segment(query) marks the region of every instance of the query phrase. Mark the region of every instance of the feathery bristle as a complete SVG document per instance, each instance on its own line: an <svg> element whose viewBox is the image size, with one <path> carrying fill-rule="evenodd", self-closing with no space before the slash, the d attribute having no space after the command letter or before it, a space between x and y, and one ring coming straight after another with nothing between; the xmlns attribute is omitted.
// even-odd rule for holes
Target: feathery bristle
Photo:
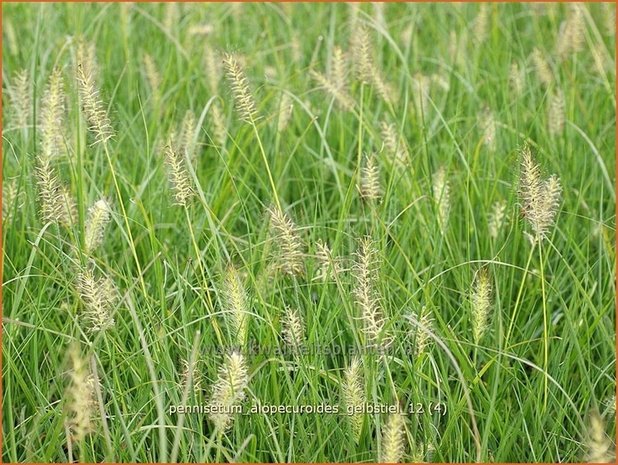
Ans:
<svg viewBox="0 0 618 465"><path fill-rule="evenodd" d="M29 123L31 107L31 88L29 76L26 70L22 69L14 75L10 85L8 91L12 112L15 118L16 127L22 129L27 127Z"/></svg>
<svg viewBox="0 0 618 465"><path fill-rule="evenodd" d="M345 368L343 379L342 394L346 415L350 424L353 439L358 444L362 430L364 415L360 412L366 402L361 359L357 356L353 357L349 366Z"/></svg>
<svg viewBox="0 0 618 465"><path fill-rule="evenodd" d="M488 150L492 152L496 151L497 145L496 135L497 129L497 125L495 117L493 113L489 108L485 107L483 111L479 117L479 123L480 129L483 135L483 143L487 148Z"/></svg>
<svg viewBox="0 0 618 465"><path fill-rule="evenodd" d="M412 315L414 321L418 322L421 325L414 325L413 331L414 335L414 352L417 357L419 357L425 352L431 341L430 336L428 335L426 330L431 331L433 326L433 320L431 316L431 313L427 307L423 306L420 311Z"/></svg>
<svg viewBox="0 0 618 465"><path fill-rule="evenodd" d="M218 430L223 431L231 426L233 419L233 408L241 403L245 397L245 390L248 384L248 374L245 360L242 354L235 352L225 356L227 357L219 370L218 377L214 385L210 402L212 413L208 416Z"/></svg>
<svg viewBox="0 0 618 465"><path fill-rule="evenodd" d="M96 404L96 399L94 379L90 371L87 360L81 354L78 345L72 345L68 352L69 363L70 367L68 372L69 382L65 392L65 423L71 434L71 440L75 443L79 443L84 440L87 435L93 431L94 407Z"/></svg>
<svg viewBox="0 0 618 465"><path fill-rule="evenodd" d="M59 68L55 68L51 74L44 92L41 107L39 124L41 135L41 142L42 156L50 158L54 158L60 155L64 150L64 137L63 132L65 129L65 97L63 77L62 72Z"/></svg>
<svg viewBox="0 0 618 465"><path fill-rule="evenodd" d="M521 68L517 62L512 62L511 65L509 75L509 81L510 87L517 96L521 95L524 89L524 72L525 70Z"/></svg>
<svg viewBox="0 0 618 465"><path fill-rule="evenodd" d="M367 28L364 24L359 24L352 32L352 42L351 46L352 50L355 73L358 80L366 84L372 84L373 64L371 54L371 47L369 34Z"/></svg>
<svg viewBox="0 0 618 465"><path fill-rule="evenodd" d="M380 131L383 142L389 154L395 162L405 166L409 160L409 152L405 141L403 137L399 135L395 124L389 123L383 120L380 124Z"/></svg>
<svg viewBox="0 0 618 465"><path fill-rule="evenodd" d="M221 77L221 67L215 51L209 43L206 43L204 47L204 64L209 90L213 95L217 95L219 92L219 84Z"/></svg>
<svg viewBox="0 0 618 465"><path fill-rule="evenodd" d="M294 106L291 99L290 95L286 92L282 92L279 104L278 116L277 131L280 133L284 131L288 126L292 116Z"/></svg>
<svg viewBox="0 0 618 465"><path fill-rule="evenodd" d="M181 359L181 365L180 386L183 390L188 384L191 392L197 393L203 389L203 375L201 371L197 361L196 360L191 368L189 360L185 359Z"/></svg>
<svg viewBox="0 0 618 465"><path fill-rule="evenodd" d="M185 161L183 155L174 147L172 143L168 143L164 148L164 161L168 168L168 175L172 188L175 204L183 206L187 206L189 201L193 196L194 192L191 186L190 178L185 165Z"/></svg>
<svg viewBox="0 0 618 465"><path fill-rule="evenodd" d="M380 174L378 165L375 162L375 154L371 153L372 154L366 154L364 158L365 162L363 167L361 169L359 191L363 200L371 202L374 201L378 201L381 197Z"/></svg>
<svg viewBox="0 0 618 465"><path fill-rule="evenodd" d="M94 78L94 71L89 68L90 65L85 62L77 62L76 77L83 110L86 119L89 125L89 129L94 135L95 143L104 143L114 136L114 131L102 101L100 97L100 93Z"/></svg>
<svg viewBox="0 0 618 465"><path fill-rule="evenodd" d="M282 318L282 336L284 341L287 346L294 350L301 348L304 342L304 338L305 328L303 316L297 309L288 307L286 305Z"/></svg>
<svg viewBox="0 0 618 465"><path fill-rule="evenodd" d="M324 282L334 279L343 271L343 265L340 257L333 257L332 251L328 245L320 240L316 241L316 257L319 265L319 269L314 279Z"/></svg>
<svg viewBox="0 0 618 465"><path fill-rule="evenodd" d="M395 90L390 83L387 82L380 71L378 67L372 64L371 69L371 83L375 89L378 95L388 104L392 104L397 98Z"/></svg>
<svg viewBox="0 0 618 465"><path fill-rule="evenodd" d="M492 287L489 274L486 268L482 268L477 271L473 284L473 290L471 298L472 314L472 329L474 342L478 345L488 326L488 319L491 306L491 301Z"/></svg>
<svg viewBox="0 0 618 465"><path fill-rule="evenodd" d="M249 124L253 124L258 118L256 106L253 96L249 88L246 76L237 57L227 52L224 56L224 63L236 106L236 109L239 114L241 119Z"/></svg>
<svg viewBox="0 0 618 465"><path fill-rule="evenodd" d="M550 98L548 108L548 130L550 135L556 135L563 132L565 121L565 104L563 92L555 91Z"/></svg>
<svg viewBox="0 0 618 465"><path fill-rule="evenodd" d="M291 276L304 274L304 262L303 245L297 227L286 213L282 211L279 207L274 206L268 209L270 220L271 236L277 250L276 261L278 268L284 273Z"/></svg>
<svg viewBox="0 0 618 465"><path fill-rule="evenodd" d="M383 429L383 432L381 442L381 451L379 461L381 463L398 463L403 459L405 451L405 418L403 414L399 413L393 413L395 414L390 414Z"/></svg>
<svg viewBox="0 0 618 465"><path fill-rule="evenodd" d="M88 219L85 228L85 236L84 245L86 254L89 254L97 248L102 243L106 226L111 221L111 209L109 203L104 199L100 199L89 208L88 215Z"/></svg>
<svg viewBox="0 0 618 465"><path fill-rule="evenodd" d="M331 66L330 78L336 89L347 94L347 85L348 81L347 76L347 60L344 52L339 46L335 46L333 50Z"/></svg>
<svg viewBox="0 0 618 465"><path fill-rule="evenodd" d="M76 204L67 187L61 183L55 169L51 164L49 158L44 156L39 156L37 162L35 169L35 175L39 198L41 220L46 223L57 223L67 226L71 226L77 218L76 208Z"/></svg>
<svg viewBox="0 0 618 465"><path fill-rule="evenodd" d="M534 66L538 80L543 86L548 87L553 83L554 79L553 73L546 58L542 52L537 48L535 48L531 55Z"/></svg>
<svg viewBox="0 0 618 465"><path fill-rule="evenodd" d="M225 119L222 109L218 101L213 101L210 109L212 132L213 130L215 144L216 144L221 148L223 148L227 139L227 129Z"/></svg>
<svg viewBox="0 0 618 465"><path fill-rule="evenodd" d="M311 77L333 98L341 109L347 111L352 111L355 104L353 99L349 96L345 90L337 87L335 82L331 80L321 73L314 70L310 70Z"/></svg>
<svg viewBox="0 0 618 465"><path fill-rule="evenodd" d="M566 20L560 25L560 29L556 44L556 55L560 61L564 60L570 55L583 50L585 26L582 8L584 7L577 3L569 3L569 12Z"/></svg>
<svg viewBox="0 0 618 465"><path fill-rule="evenodd" d="M433 180L433 196L437 211L437 219L439 228L442 235L446 233L450 210L450 184L447 178L445 167L441 167L434 173Z"/></svg>
<svg viewBox="0 0 618 465"><path fill-rule="evenodd" d="M356 282L353 290L353 294L357 305L360 311L360 319L362 322L362 331L365 336L365 342L368 346L373 347L383 345L383 342L387 342L387 338L385 338L384 329L385 322L381 305L381 298L377 288L378 280L378 271L379 265L378 252L372 239L367 236L360 240L358 249L355 253L356 258L353 268L354 277Z"/></svg>
<svg viewBox="0 0 618 465"><path fill-rule="evenodd" d="M227 319L229 322L229 329L237 347L242 348L246 346L248 331L249 313L249 309L247 293L240 274L234 265L230 263L227 268L223 285L222 306L225 310Z"/></svg>
<svg viewBox="0 0 618 465"><path fill-rule="evenodd" d="M533 159L529 147L525 146L522 151L518 194L523 214L535 234L530 237L533 243L541 241L546 238L555 221L561 198L561 186L558 177L553 175L544 181L541 176L540 168Z"/></svg>
<svg viewBox="0 0 618 465"><path fill-rule="evenodd" d="M112 314L118 298L118 291L112 280L108 276L104 276L97 278L89 266L79 272L76 282L76 288L84 306L84 314L89 331L94 332L104 331L114 326L115 322Z"/></svg>
<svg viewBox="0 0 618 465"><path fill-rule="evenodd" d="M16 209L21 207L20 197L16 180L12 179L13 180L4 180L2 187L2 219L3 223L8 222Z"/></svg>
<svg viewBox="0 0 618 465"><path fill-rule="evenodd" d="M189 160L195 161L195 137L197 130L197 125L195 115L192 110L187 110L181 124L179 132L176 150L181 153L184 159L185 156Z"/></svg>
<svg viewBox="0 0 618 465"><path fill-rule="evenodd" d="M150 88L150 91L153 97L153 100L156 104L160 98L160 92L162 79L158 70L158 67L155 61L151 55L146 52L143 57L144 74Z"/></svg>
<svg viewBox="0 0 618 465"><path fill-rule="evenodd" d="M602 4L603 8L603 12L604 28L605 29L604 33L609 36L615 36L616 32L616 7L615 3L606 2Z"/></svg>
<svg viewBox="0 0 618 465"><path fill-rule="evenodd" d="M615 463L615 451L613 450L612 443L606 433L604 421L596 411L589 414L589 422L588 429L585 440L586 441L587 453L586 460L590 463Z"/></svg>
<svg viewBox="0 0 618 465"><path fill-rule="evenodd" d="M502 201L498 201L493 204L488 220L488 224L489 234L492 239L497 239L504 225L506 216L506 202Z"/></svg>

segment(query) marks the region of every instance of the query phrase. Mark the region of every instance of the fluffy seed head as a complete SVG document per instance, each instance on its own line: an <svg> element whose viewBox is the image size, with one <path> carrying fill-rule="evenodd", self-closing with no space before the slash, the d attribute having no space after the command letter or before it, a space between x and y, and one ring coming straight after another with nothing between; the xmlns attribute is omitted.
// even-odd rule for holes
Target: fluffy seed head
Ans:
<svg viewBox="0 0 618 465"><path fill-rule="evenodd" d="M162 82L158 67L154 59L150 54L146 53L143 57L143 64L144 74L148 83L153 99L155 103L159 101L160 97L161 82Z"/></svg>
<svg viewBox="0 0 618 465"><path fill-rule="evenodd" d="M181 359L180 382L180 386L183 390L190 382L190 388L195 394L203 389L203 375L201 371L197 361L194 362L193 366L190 366L189 360L185 359Z"/></svg>
<svg viewBox="0 0 618 465"><path fill-rule="evenodd" d="M347 76L347 61L346 56L340 46L334 46L333 51L331 65L331 71L330 76L332 81L334 85L338 90L347 92L347 85L348 81Z"/></svg>
<svg viewBox="0 0 618 465"><path fill-rule="evenodd" d="M590 463L615 463L615 451L613 450L611 441L607 435L605 429L605 425L600 415L596 412L592 412L589 416L589 422L588 429L585 440L587 449L586 461Z"/></svg>
<svg viewBox="0 0 618 465"><path fill-rule="evenodd" d="M524 76L525 69L522 69L517 62L512 62L510 67L509 80L510 87L517 96L521 95L524 89L525 79L525 74Z"/></svg>
<svg viewBox="0 0 618 465"><path fill-rule="evenodd" d="M25 128L28 126L30 115L31 101L30 80L26 70L22 69L14 75L8 90L11 108L15 119L15 123L18 128Z"/></svg>
<svg viewBox="0 0 618 465"><path fill-rule="evenodd" d="M350 365L345 368L342 387L342 395L349 423L354 441L358 444L362 430L363 420L363 415L359 413L361 408L365 405L366 401L361 360L357 355L351 361Z"/></svg>
<svg viewBox="0 0 618 465"><path fill-rule="evenodd" d="M41 156L52 158L59 156L64 151L64 137L63 132L65 128L65 98L64 85L62 73L58 67L52 71L44 92L41 107L39 124L41 135Z"/></svg>
<svg viewBox="0 0 618 465"><path fill-rule="evenodd" d="M554 79L553 73L545 56L538 48L535 48L531 55L534 66L538 80L543 86L548 87L553 83Z"/></svg>
<svg viewBox="0 0 618 465"><path fill-rule="evenodd" d="M89 208L88 215L88 220L85 229L85 236L84 245L86 254L89 254L97 248L103 241L105 229L111 218L111 209L109 203L104 199L100 199Z"/></svg>
<svg viewBox="0 0 618 465"><path fill-rule="evenodd" d="M383 142L389 154L395 162L401 165L405 165L409 160L409 152L405 141L402 136L399 135L395 124L389 123L383 120L380 124L380 131Z"/></svg>
<svg viewBox="0 0 618 465"><path fill-rule="evenodd" d="M218 430L223 431L230 427L234 417L230 411L235 406L240 404L245 399L245 390L248 384L248 373L245 360L242 353L234 352L226 356L224 363L219 370L218 377L214 384L210 404L212 413L208 416Z"/></svg>
<svg viewBox="0 0 618 465"><path fill-rule="evenodd" d="M366 84L372 84L373 62L371 55L371 46L369 33L366 26L363 24L358 24L352 32L352 42L351 46L353 55L354 67L357 79Z"/></svg>
<svg viewBox="0 0 618 465"><path fill-rule="evenodd" d="M353 99L349 95L345 89L337 87L336 83L318 71L310 70L311 77L333 98L334 98L338 106L343 110L348 111L352 111L355 104Z"/></svg>
<svg viewBox="0 0 618 465"><path fill-rule="evenodd" d="M375 154L371 153L372 154L366 154L364 159L366 164L361 168L360 179L360 184L358 188L362 199L369 202L378 201L381 197L380 175L379 168L375 161Z"/></svg>
<svg viewBox="0 0 618 465"><path fill-rule="evenodd" d="M253 124L258 118L256 106L253 96L249 88L247 79L245 73L240 64L236 56L230 53L226 53L223 61L236 106L236 109L239 114L241 119L249 124Z"/></svg>
<svg viewBox="0 0 618 465"><path fill-rule="evenodd" d="M532 242L539 242L546 238L555 221L561 199L561 187L558 176L553 175L544 181L541 176L540 168L533 159L529 147L525 146L522 151L521 158L519 185L519 199L523 214L530 225L534 235L530 236Z"/></svg>
<svg viewBox="0 0 618 465"><path fill-rule="evenodd" d="M282 92L279 104L278 118L277 131L281 134L288 126L292 116L294 106L292 102L291 98L287 92Z"/></svg>
<svg viewBox="0 0 618 465"><path fill-rule="evenodd" d="M353 272L356 283L353 290L353 294L357 305L360 311L360 319L362 323L362 331L365 336L365 341L367 345L371 347L382 346L388 343L388 338L385 337L384 330L385 321L384 320L380 295L377 288L379 263L378 256L378 252L372 239L367 236L360 240L358 249L355 253L355 262L353 266Z"/></svg>
<svg viewBox="0 0 618 465"><path fill-rule="evenodd" d="M190 160L195 160L195 137L197 129L197 125L195 115L192 110L187 110L181 124L178 137L176 150L184 157L186 156Z"/></svg>
<svg viewBox="0 0 618 465"><path fill-rule="evenodd" d="M168 176L172 189L175 204L183 206L187 206L190 199L194 196L194 192L191 186L190 178L185 165L183 154L173 147L173 143L171 142L164 147L164 161L168 169Z"/></svg>
<svg viewBox="0 0 618 465"><path fill-rule="evenodd" d="M489 15L489 5L486 3L481 3L479 11L474 21L472 30L475 38L480 44L486 41L488 35L489 23L490 18Z"/></svg>
<svg viewBox="0 0 618 465"><path fill-rule="evenodd" d="M226 269L223 287L223 298L222 305L227 315L227 319L229 323L229 329L237 347L245 347L248 333L249 309L247 293L240 274L236 267L231 262Z"/></svg>
<svg viewBox="0 0 618 465"><path fill-rule="evenodd" d="M492 288L489 274L486 268L480 268L476 274L473 284L473 291L471 296L472 316L472 323L473 337L475 344L479 343L488 326L488 319L491 306L491 300Z"/></svg>
<svg viewBox="0 0 618 465"><path fill-rule="evenodd" d="M219 84L221 77L221 67L215 51L209 43L206 43L204 47L204 65L210 92L214 95L219 94Z"/></svg>
<svg viewBox="0 0 618 465"><path fill-rule="evenodd" d="M497 143L496 135L497 129L497 125L495 117L492 111L486 106L483 111L479 116L479 126L482 133L482 137L483 143L491 153L496 151Z"/></svg>
<svg viewBox="0 0 618 465"><path fill-rule="evenodd" d="M414 321L418 322L420 326L415 324L413 329L414 335L415 350L414 351L416 356L419 357L425 352L431 340L425 329L431 331L433 327L433 320L431 317L431 313L427 307L424 305L420 311L412 315Z"/></svg>
<svg viewBox="0 0 618 465"><path fill-rule="evenodd" d="M383 429L381 444L381 451L379 461L381 463L399 463L403 458L405 451L405 417L400 413L390 414Z"/></svg>
<svg viewBox="0 0 618 465"><path fill-rule="evenodd" d="M2 219L3 223L7 222L11 219L11 215L14 213L15 209L21 207L21 193L19 190L15 179L10 180L4 180L2 187Z"/></svg>
<svg viewBox="0 0 618 465"><path fill-rule="evenodd" d="M437 219L440 231L443 236L446 232L450 210L450 184L447 178L445 167L441 167L434 173L433 182L433 196L437 211Z"/></svg>
<svg viewBox="0 0 618 465"><path fill-rule="evenodd" d="M89 125L89 130L94 134L95 144L104 143L115 135L106 110L100 97L100 93L94 78L94 71L88 67L87 62L77 62L76 77L83 110L86 119Z"/></svg>
<svg viewBox="0 0 618 465"><path fill-rule="evenodd" d="M550 96L548 110L548 130L550 135L556 135L563 132L565 121L565 104L563 92L557 91Z"/></svg>
<svg viewBox="0 0 618 465"><path fill-rule="evenodd" d="M285 344L293 350L297 350L302 347L304 340L305 326L303 316L297 309L288 307L286 306L285 310L282 316L282 334Z"/></svg>
<svg viewBox="0 0 618 465"><path fill-rule="evenodd" d="M569 55L582 51L585 39L584 35L585 31L585 24L583 14L583 6L577 3L569 3L569 12L566 20L561 24L559 33L556 44L556 55L560 61L566 59Z"/></svg>
<svg viewBox="0 0 618 465"><path fill-rule="evenodd" d="M211 121L211 125L214 136L214 141L219 147L223 148L227 139L227 130L225 118L223 111L218 101L214 101L211 106L210 111Z"/></svg>
<svg viewBox="0 0 618 465"><path fill-rule="evenodd" d="M68 383L65 393L65 423L71 434L71 440L75 443L79 443L84 440L86 436L93 431L94 406L96 405L96 398L94 388L94 379L89 369L87 360L81 355L80 350L77 345L72 345L69 350L68 355L69 362Z"/></svg>
<svg viewBox="0 0 618 465"><path fill-rule="evenodd" d="M316 256L319 267L318 271L314 279L325 282L333 279L343 271L343 264L340 257L334 257L330 248L328 245L320 240L316 241Z"/></svg>
<svg viewBox="0 0 618 465"><path fill-rule="evenodd" d="M296 226L289 216L278 207L274 206L268 209L270 220L271 237L276 249L275 261L278 267L283 273L291 276L304 274L304 263L303 244Z"/></svg>
<svg viewBox="0 0 618 465"><path fill-rule="evenodd" d="M38 156L35 171L35 176L39 199L40 211L41 220L45 223L55 223L67 226L71 226L77 218L76 202L70 193L67 187L61 183L54 167L52 166L49 158L45 156Z"/></svg>
<svg viewBox="0 0 618 465"><path fill-rule="evenodd" d="M118 300L118 290L109 276L96 277L93 271L89 266L78 273L76 284L76 289L83 303L83 312L87 325L89 331L94 332L104 331L109 329L114 326L115 322L112 314L115 306Z"/></svg>
<svg viewBox="0 0 618 465"><path fill-rule="evenodd" d="M489 234L492 239L497 239L504 225L506 216L506 201L498 201L493 204L488 220L488 224Z"/></svg>

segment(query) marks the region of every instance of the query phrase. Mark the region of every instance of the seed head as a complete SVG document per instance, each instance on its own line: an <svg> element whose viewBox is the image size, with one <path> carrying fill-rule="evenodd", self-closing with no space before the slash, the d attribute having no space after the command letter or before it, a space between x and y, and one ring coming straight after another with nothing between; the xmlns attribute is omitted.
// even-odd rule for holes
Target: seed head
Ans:
<svg viewBox="0 0 618 465"><path fill-rule="evenodd" d="M171 142L164 147L164 161L168 169L168 177L172 188L175 204L183 206L187 206L189 201L194 195L189 175L187 171L183 154L173 147L173 143Z"/></svg>
<svg viewBox="0 0 618 465"><path fill-rule="evenodd" d="M358 444L362 430L363 420L363 416L360 412L366 401L362 369L362 364L360 359L356 355L351 361L350 365L345 369L342 387L342 395L348 420L349 421L353 439Z"/></svg>
<svg viewBox="0 0 618 465"><path fill-rule="evenodd" d="M589 414L589 421L588 430L585 438L587 449L587 455L586 460L590 463L615 463L615 450L613 450L611 441L607 435L605 429L605 424L598 412L593 412Z"/></svg>
<svg viewBox="0 0 618 465"><path fill-rule="evenodd" d="M15 118L15 123L18 128L26 128L29 123L31 107L31 85L27 70L23 69L15 74L9 87L8 91L12 112Z"/></svg>
<svg viewBox="0 0 618 465"><path fill-rule="evenodd" d="M450 210L450 185L446 175L446 171L444 167L440 167L434 174L433 183L433 196L437 211L437 218L440 231L443 236L446 232Z"/></svg>
<svg viewBox="0 0 618 465"><path fill-rule="evenodd" d="M534 242L539 242L546 238L555 221L561 199L561 186L558 178L555 174L544 180L541 178L540 168L533 159L529 147L525 146L522 151L521 158L519 185L519 199L523 214L531 227L533 234L530 238Z"/></svg>
<svg viewBox="0 0 618 465"><path fill-rule="evenodd" d="M400 165L404 165L408 163L409 159L409 153L406 142L403 137L399 135L395 124L389 123L383 120L380 124L380 130L383 143L392 159Z"/></svg>
<svg viewBox="0 0 618 465"><path fill-rule="evenodd" d="M268 209L270 219L271 236L276 249L275 261L279 269L284 273L291 276L304 274L304 261L303 246L298 229L289 216L278 207L274 206Z"/></svg>
<svg viewBox="0 0 618 465"><path fill-rule="evenodd" d="M219 102L214 100L210 109L212 131L213 131L215 143L221 148L223 148L227 139L227 127L224 114Z"/></svg>
<svg viewBox="0 0 618 465"><path fill-rule="evenodd" d="M400 413L390 414L383 429L381 445L381 452L379 460L380 463L399 463L403 458L405 451L405 417Z"/></svg>
<svg viewBox="0 0 618 465"><path fill-rule="evenodd" d="M89 331L94 332L104 331L109 329L114 326L115 322L112 314L118 298L118 291L112 280L108 276L96 277L93 271L90 267L86 267L78 273L76 284L76 288L84 307L83 312Z"/></svg>
<svg viewBox="0 0 618 465"><path fill-rule="evenodd" d="M484 43L487 39L489 26L490 15L489 6L487 3L482 3L480 6L479 11L474 21L472 30L476 40L480 43Z"/></svg>
<svg viewBox="0 0 618 465"><path fill-rule="evenodd" d="M100 91L96 84L94 76L96 72L89 67L95 66L89 60L77 63L76 77L83 110L86 119L89 125L89 130L94 134L95 144L104 143L115 135L106 110L100 97Z"/></svg>
<svg viewBox="0 0 618 465"><path fill-rule="evenodd" d="M146 53L143 57L143 64L144 74L148 83L153 99L155 103L159 101L160 97L160 93L161 85L162 80L156 62L150 54Z"/></svg>
<svg viewBox="0 0 618 465"><path fill-rule="evenodd" d="M291 98L287 92L282 92L279 104L278 118L277 131L281 134L288 126L292 116L294 106L292 102Z"/></svg>
<svg viewBox="0 0 618 465"><path fill-rule="evenodd" d="M557 91L550 96L548 111L548 130L550 135L556 135L563 132L565 121L565 104L563 92Z"/></svg>
<svg viewBox="0 0 618 465"><path fill-rule="evenodd" d="M341 47L335 46L333 49L330 78L335 88L348 94L347 87L348 82L347 75L348 74L347 67L347 58Z"/></svg>
<svg viewBox="0 0 618 465"><path fill-rule="evenodd" d="M319 269L314 279L324 282L333 279L343 271L343 265L341 257L334 257L330 248L328 245L320 240L316 241L316 257L319 265Z"/></svg>
<svg viewBox="0 0 618 465"><path fill-rule="evenodd" d="M341 109L347 111L352 111L355 104L353 99L349 95L345 89L337 87L336 83L321 73L314 70L310 70L311 77L333 98Z"/></svg>
<svg viewBox="0 0 618 465"><path fill-rule="evenodd" d="M249 88L247 79L245 73L240 64L236 56L227 52L224 56L224 65L226 69L228 79L234 98L236 109L243 121L250 124L254 124L259 117L257 113L256 105L252 94Z"/></svg>
<svg viewBox="0 0 618 465"><path fill-rule="evenodd" d="M210 92L216 96L219 92L219 84L221 77L221 67L215 51L207 41L204 47L204 65Z"/></svg>
<svg viewBox="0 0 618 465"><path fill-rule="evenodd" d="M55 68L51 74L44 92L41 107L39 124L41 135L41 156L52 159L60 155L64 149L64 137L63 132L65 129L65 98L64 85L62 73L59 68Z"/></svg>
<svg viewBox="0 0 618 465"><path fill-rule="evenodd" d="M85 229L85 238L84 243L85 249L85 253L89 254L97 248L103 241L105 229L111 218L111 209L109 203L104 199L100 199L89 208L88 215L88 220Z"/></svg>
<svg viewBox="0 0 618 465"><path fill-rule="evenodd" d="M415 338L414 337L415 347L415 354L418 358L425 352L431 340L429 335L427 334L427 330L431 331L433 327L433 321L430 310L424 305L419 312L413 314L412 317L414 321L419 323L419 325L415 324L413 330Z"/></svg>
<svg viewBox="0 0 618 465"><path fill-rule="evenodd" d="M41 220L45 223L51 223L60 224L66 226L71 226L77 218L76 204L74 199L66 186L61 183L54 167L52 166L49 158L45 156L39 156L36 163L35 172L36 183L39 197L40 213Z"/></svg>
<svg viewBox="0 0 618 465"><path fill-rule="evenodd" d="M197 125L195 115L192 110L187 110L181 124L180 128L176 150L184 157L188 157L189 160L195 160L195 137L197 130Z"/></svg>
<svg viewBox="0 0 618 465"><path fill-rule="evenodd" d="M71 433L71 440L75 443L79 443L83 441L87 435L93 431L93 427L94 407L96 402L94 378L91 373L86 359L81 355L80 350L77 345L72 345L69 350L68 354L69 362L69 370L68 374L69 380L65 393L65 423L68 429Z"/></svg>
<svg viewBox="0 0 618 465"><path fill-rule="evenodd" d="M510 67L509 80L510 87L517 96L521 95L524 89L525 81L525 69L522 69L517 62L512 62Z"/></svg>
<svg viewBox="0 0 618 465"><path fill-rule="evenodd" d="M285 344L293 350L298 350L303 346L304 340L305 326L303 316L297 309L286 307L282 317L282 334Z"/></svg>
<svg viewBox="0 0 618 465"><path fill-rule="evenodd" d="M356 76L359 81L368 84L372 84L373 62L371 55L371 47L369 34L365 24L358 24L352 32L352 43L351 45Z"/></svg>
<svg viewBox="0 0 618 465"><path fill-rule="evenodd" d="M502 201L498 201L493 204L491 212L488 219L488 224L489 234L492 239L497 239L503 226L504 226L506 215L506 202Z"/></svg>
<svg viewBox="0 0 618 465"><path fill-rule="evenodd" d="M384 332L385 321L383 315L381 303L381 298L377 287L378 281L378 271L379 267L378 252L372 239L367 236L360 240L359 246L355 254L356 258L353 268L353 272L356 282L353 290L353 294L357 305L360 311L360 319L363 325L362 330L365 336L365 341L367 345L371 347L388 345L389 341Z"/></svg>
<svg viewBox="0 0 618 465"><path fill-rule="evenodd" d="M378 166L375 162L375 154L365 154L365 163L361 170L359 190L362 199L370 202L377 201L381 198L380 175Z"/></svg>
<svg viewBox="0 0 618 465"><path fill-rule="evenodd" d="M492 288L489 274L486 268L482 268L477 271L473 284L473 291L471 296L472 316L472 326L474 342L478 345L488 326L488 319L491 306L491 300Z"/></svg>
<svg viewBox="0 0 618 465"><path fill-rule="evenodd" d="M190 388L195 394L203 389L203 375L201 371L197 361L194 361L193 366L190 366L189 360L185 359L181 359L181 367L180 386L183 390L190 382Z"/></svg>
<svg viewBox="0 0 618 465"><path fill-rule="evenodd" d="M214 385L210 403L211 407L211 411L216 412L209 415L210 419L218 430L223 431L231 426L233 419L232 413L230 411L233 407L240 404L245 398L245 390L248 384L248 374L245 360L242 354L234 352L226 356L225 362L221 367L219 371L217 380Z"/></svg>
<svg viewBox="0 0 618 465"><path fill-rule="evenodd" d="M537 78L543 86L548 87L553 83L554 79L553 73L545 56L537 47L533 51L531 56L537 76Z"/></svg>
<svg viewBox="0 0 618 465"><path fill-rule="evenodd" d="M560 61L565 60L569 55L582 51L585 40L584 34L585 32L585 24L583 14L583 6L577 3L571 3L569 6L569 12L566 20L562 22L556 44L556 55Z"/></svg>
<svg viewBox="0 0 618 465"><path fill-rule="evenodd" d="M248 302L247 293L240 274L234 265L230 263L227 268L223 285L223 295L222 306L226 312L229 324L229 330L237 346L241 348L246 346L248 332L249 312L250 312Z"/></svg>

